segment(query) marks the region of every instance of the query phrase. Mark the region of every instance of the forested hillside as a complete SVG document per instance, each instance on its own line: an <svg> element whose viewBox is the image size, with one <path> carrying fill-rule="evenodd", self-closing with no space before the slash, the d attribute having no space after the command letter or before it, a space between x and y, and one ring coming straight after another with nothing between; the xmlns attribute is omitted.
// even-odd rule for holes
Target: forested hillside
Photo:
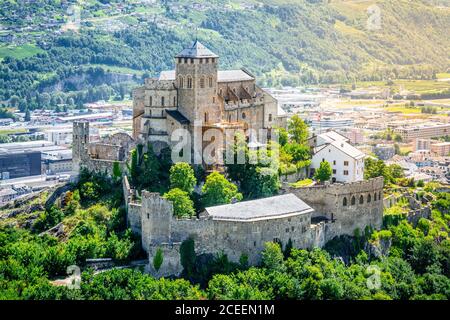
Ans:
<svg viewBox="0 0 450 320"><path fill-rule="evenodd" d="M197 38L221 56L221 68L239 68L244 66L257 75L262 85L296 85L304 83L339 83L360 80L380 80L390 78L432 78L437 71L447 71L449 64L450 40L450 8L447 1L432 0L396 1L273 0L255 1L251 0L173 1L134 1L91 0L87 1L63 0L14 1L8 0L0 3L0 16L2 27L0 31L0 101L6 101L16 95L15 103L31 109L56 103L79 104L113 96L122 97L145 75L152 75L173 66L173 56ZM104 72L133 74L133 79L104 76ZM85 73L90 73L81 87L78 81Z"/></svg>

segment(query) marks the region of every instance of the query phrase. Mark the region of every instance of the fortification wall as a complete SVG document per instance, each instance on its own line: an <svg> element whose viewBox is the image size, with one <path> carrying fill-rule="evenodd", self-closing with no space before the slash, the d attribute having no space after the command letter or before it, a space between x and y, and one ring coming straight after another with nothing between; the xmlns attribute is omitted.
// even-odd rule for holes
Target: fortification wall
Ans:
<svg viewBox="0 0 450 320"><path fill-rule="evenodd" d="M158 278L163 277L175 276L179 276L183 270L181 263L180 256L180 249L181 243L162 243L150 247L148 252L149 258L149 273L153 276ZM155 256L158 249L162 250L163 257L163 261L159 269L160 270L155 270L153 261Z"/></svg>
<svg viewBox="0 0 450 320"><path fill-rule="evenodd" d="M324 217L336 223L333 226L333 233L341 235L344 234L353 235L356 228L364 230L366 226L371 226L378 229L382 226L383 204L383 177L358 182L341 184L342 183L336 183L328 185L321 185L303 188L297 188L285 187L284 191L293 193L303 200L316 211L313 217Z"/></svg>
<svg viewBox="0 0 450 320"><path fill-rule="evenodd" d="M309 235L309 242L307 248L313 248L317 247L321 248L324 247L327 242L331 240L335 237L340 235L339 232L339 225L334 221L321 221L315 224L311 224Z"/></svg>
<svg viewBox="0 0 450 320"><path fill-rule="evenodd" d="M322 186L298 189L294 189L296 194L313 207L325 210L314 215L321 216L329 216L330 219L311 224L312 213L284 218L254 221L234 221L212 220L209 216L196 219L178 219L173 216L173 206L171 202L163 198L158 193L142 192L142 206L132 202L128 203L128 221L133 230L142 229L142 246L149 254L149 261L151 265L157 249L163 250L165 262L158 272L151 266L149 271L156 276L166 276L170 274L178 274L182 271L179 254L179 244L189 238L194 238L196 254L203 254L209 253L214 254L221 252L225 253L231 261L238 262L243 254L247 255L250 264L255 265L261 261L261 253L266 242L275 241L285 244L291 239L294 247L299 248L323 247L330 240L337 236L345 234L353 235L356 227L363 231L367 225L376 228L381 227L383 203L380 198L383 181L378 179L352 184ZM343 201L344 197L348 199L347 205ZM358 201L362 195L362 204ZM373 199L375 192L377 201ZM351 204L354 197L355 203Z"/></svg>
<svg viewBox="0 0 450 320"><path fill-rule="evenodd" d="M88 158L83 161L80 165L86 168L90 171L102 172L106 172L109 176L113 176L113 170L114 162L117 162L112 160L96 159ZM124 161L117 161L122 172L125 172L127 169L126 162Z"/></svg>

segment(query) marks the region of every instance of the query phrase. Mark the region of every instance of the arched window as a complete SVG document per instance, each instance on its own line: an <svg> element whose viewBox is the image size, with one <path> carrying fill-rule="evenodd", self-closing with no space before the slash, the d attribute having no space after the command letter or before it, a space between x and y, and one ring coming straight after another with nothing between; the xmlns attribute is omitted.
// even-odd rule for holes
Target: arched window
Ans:
<svg viewBox="0 0 450 320"><path fill-rule="evenodd" d="M181 75L179 78L179 86L180 88L184 88L184 79Z"/></svg>
<svg viewBox="0 0 450 320"><path fill-rule="evenodd" d="M374 193L374 201L377 201L377 193Z"/></svg>
<svg viewBox="0 0 450 320"><path fill-rule="evenodd" d="M368 194L367 201L369 204L371 201L371 196L372 195Z"/></svg>
<svg viewBox="0 0 450 320"><path fill-rule="evenodd" d="M243 111L242 115L242 119L245 119L246 117L246 115Z"/></svg>
<svg viewBox="0 0 450 320"><path fill-rule="evenodd" d="M192 88L192 79L193 78L189 77L187 79L187 88L190 89Z"/></svg>
<svg viewBox="0 0 450 320"><path fill-rule="evenodd" d="M364 202L364 198L362 194L359 199L359 204L363 204Z"/></svg>
<svg viewBox="0 0 450 320"><path fill-rule="evenodd" d="M351 201L351 205L355 205L356 201L355 196L352 196Z"/></svg>
<svg viewBox="0 0 450 320"><path fill-rule="evenodd" d="M209 77L209 87L212 88L213 86L213 78L211 77Z"/></svg>
<svg viewBox="0 0 450 320"><path fill-rule="evenodd" d="M347 206L347 199L345 196L343 199L343 206Z"/></svg>
<svg viewBox="0 0 450 320"><path fill-rule="evenodd" d="M205 79L206 78L202 77L200 79L200 88L205 88Z"/></svg>

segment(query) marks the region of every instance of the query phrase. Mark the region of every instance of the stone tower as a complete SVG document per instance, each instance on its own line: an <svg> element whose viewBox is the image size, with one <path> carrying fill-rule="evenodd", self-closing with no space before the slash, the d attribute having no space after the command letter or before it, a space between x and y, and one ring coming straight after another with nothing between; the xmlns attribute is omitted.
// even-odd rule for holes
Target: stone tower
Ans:
<svg viewBox="0 0 450 320"><path fill-rule="evenodd" d="M219 57L208 49L198 41L195 41L192 47L183 50L175 57L176 61L176 70L175 74L178 91L178 103L179 111L189 120L191 124L197 123L200 121L204 124L221 122L222 111L217 107L218 103L217 98L217 82L218 60Z"/></svg>
<svg viewBox="0 0 450 320"><path fill-rule="evenodd" d="M87 154L86 148L88 147L89 139L89 122L79 121L75 121L73 124L73 134L72 151L72 155L73 171L79 172L80 165L85 158Z"/></svg>

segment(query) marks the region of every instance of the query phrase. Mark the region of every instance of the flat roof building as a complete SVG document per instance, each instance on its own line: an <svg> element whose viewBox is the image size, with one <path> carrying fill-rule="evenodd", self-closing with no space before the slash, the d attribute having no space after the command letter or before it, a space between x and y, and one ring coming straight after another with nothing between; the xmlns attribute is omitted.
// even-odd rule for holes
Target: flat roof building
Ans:
<svg viewBox="0 0 450 320"><path fill-rule="evenodd" d="M426 139L427 138L436 138L450 135L450 124L434 123L430 123L421 125L408 127L398 127L394 129L394 133L398 134L402 137L403 141L409 142L416 138Z"/></svg>

